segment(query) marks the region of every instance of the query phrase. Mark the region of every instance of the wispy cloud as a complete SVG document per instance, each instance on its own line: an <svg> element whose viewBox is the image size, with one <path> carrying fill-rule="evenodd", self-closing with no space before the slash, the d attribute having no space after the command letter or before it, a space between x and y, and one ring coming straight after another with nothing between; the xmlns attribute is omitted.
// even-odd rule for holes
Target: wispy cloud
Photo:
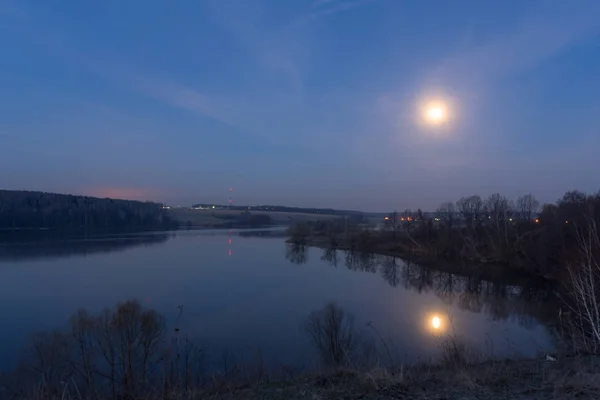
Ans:
<svg viewBox="0 0 600 400"><path fill-rule="evenodd" d="M318 8L332 3L337 1L339 0L315 0L311 6L311 8Z"/></svg>
<svg viewBox="0 0 600 400"><path fill-rule="evenodd" d="M228 125L232 125L225 113L215 107L210 97L191 87L182 85L171 80L149 75L143 71L127 66L121 63L99 58L98 54L93 54L74 45L73 41L57 27L50 28L36 24L31 14L27 9L17 6L10 2L0 3L0 17L3 12L20 23L20 28L32 34L34 39L56 55L78 64L100 77L108 80L125 90L136 92L173 107L186 110L193 113L217 120ZM10 138L10 135L0 133L0 138Z"/></svg>
<svg viewBox="0 0 600 400"><path fill-rule="evenodd" d="M261 7L262 3L245 0L228 2L218 1L209 2L210 6L209 11L225 28L236 35L240 42L244 44L268 70L276 71L284 77L293 90L300 92L304 90L303 73L303 65L314 44L314 32L306 28L313 22L345 11L372 3L379 0L315 0L305 12L298 14L290 20L281 19L275 28L270 29L264 28L264 19L279 20L276 16L268 15L268 11Z"/></svg>
<svg viewBox="0 0 600 400"><path fill-rule="evenodd" d="M91 49L81 49L60 27L35 25L31 19L23 28L36 34L31 36L54 54L68 62L78 65L122 91L138 94L175 109L184 110L198 116L215 120L246 134L274 143L283 143L287 138L286 133L293 132L303 133L299 126L307 127L303 119L310 119L316 112L304 98L301 89L301 79L293 60L280 51L270 39L262 41L263 34L253 25L260 17L256 15L246 25L242 24L230 28L238 31L241 38L248 34L244 40L248 40L248 44L266 64L267 70L264 76L257 75L256 79L270 79L273 75L271 69L282 71L292 84L292 89L265 85L263 93L216 94L204 92L201 87L194 84L180 82L175 78L162 74L156 74L144 67L139 67L124 60L117 60L109 54L99 55ZM235 18L226 20L234 26L238 17L237 13ZM9 140L10 136L1 135L0 140ZM285 126L294 120L295 128Z"/></svg>
<svg viewBox="0 0 600 400"><path fill-rule="evenodd" d="M140 78L139 75L132 84L134 89L143 93L155 99L163 102L171 106L182 109L201 115L215 119L228 125L234 126L227 116L219 109L214 104L210 96L204 94L192 88L176 83L155 78L150 79L146 78Z"/></svg>
<svg viewBox="0 0 600 400"><path fill-rule="evenodd" d="M445 60L439 67L437 74L441 81L454 82L467 82L471 85L487 84L514 72L533 67L564 51L569 47L587 37L600 33L600 2L593 0L583 0L575 3L567 2L541 2L539 6L532 9L530 14L522 19L516 30L510 33L504 33L496 39L484 45Z"/></svg>
<svg viewBox="0 0 600 400"><path fill-rule="evenodd" d="M349 119L357 117L351 110L360 108L356 105L357 95L351 96L347 93L332 92L327 94L311 95L293 92L266 90L259 93L249 93L245 92L228 94L203 93L195 88L162 76L153 75L146 72L122 67L95 65L94 70L102 74L125 90L140 94L168 106L189 112L198 116L214 119L246 135L262 140L271 145L294 146L299 149L305 147L318 150L326 146L335 144L335 135L322 135L327 131L335 133L340 124L345 125Z"/></svg>
<svg viewBox="0 0 600 400"><path fill-rule="evenodd" d="M300 92L303 88L303 80L296 54L301 53L304 46L303 38L287 29L266 29L264 22L267 12L262 6L262 2L243 0L235 0L230 2L218 1L208 2L208 12L223 28L233 34L241 44L249 50L262 67L272 75L274 71L282 77L293 90Z"/></svg>
<svg viewBox="0 0 600 400"><path fill-rule="evenodd" d="M88 57L79 57L82 64L91 72L114 83L123 90L140 94L171 107L187 111L197 115L213 119L230 126L235 126L223 108L216 105L213 97L199 90L188 85L184 85L172 79L157 75L122 63L105 61L99 62Z"/></svg>
<svg viewBox="0 0 600 400"><path fill-rule="evenodd" d="M311 7L311 12L308 14L299 18L290 25L295 26L309 23L335 14L372 3L379 0L357 0L353 1L333 0L316 0Z"/></svg>

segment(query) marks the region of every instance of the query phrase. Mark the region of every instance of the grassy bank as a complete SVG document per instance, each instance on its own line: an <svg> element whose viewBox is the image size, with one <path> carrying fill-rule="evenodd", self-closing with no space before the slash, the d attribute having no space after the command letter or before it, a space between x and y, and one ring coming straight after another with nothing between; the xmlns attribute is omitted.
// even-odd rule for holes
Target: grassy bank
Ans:
<svg viewBox="0 0 600 400"><path fill-rule="evenodd" d="M559 357L554 362L546 359L490 361L469 364L453 363L406 365L393 369L378 368L363 372L350 368L339 368L307 374L273 375L257 369L245 371L245 377L235 380L223 375L215 375L207 387L187 389L181 387L172 387L167 390L151 390L130 399L157 400L161 399L212 400L356 400L388 400L477 399L494 400L517 399L539 400L554 399L600 399L600 357ZM64 384L62 391L51 396L41 390L20 398L31 400L82 400L86 399L107 400L122 397L102 396L84 396L73 383Z"/></svg>
<svg viewBox="0 0 600 400"><path fill-rule="evenodd" d="M356 399L368 400L409 399L420 400L443 399L484 399L488 400L521 399L596 399L600 397L600 359L591 357L562 358L556 361L537 360L488 362L465 365L450 364L406 366L396 370L376 369L369 372L359 372L348 369L321 373L298 378L285 382L260 383L233 388L225 393L208 393L196 398L219 399L311 400Z"/></svg>

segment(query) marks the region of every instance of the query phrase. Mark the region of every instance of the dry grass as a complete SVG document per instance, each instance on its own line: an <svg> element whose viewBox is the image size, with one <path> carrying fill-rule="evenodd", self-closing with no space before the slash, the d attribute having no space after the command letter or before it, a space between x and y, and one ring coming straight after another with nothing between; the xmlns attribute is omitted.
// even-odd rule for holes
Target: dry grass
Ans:
<svg viewBox="0 0 600 400"><path fill-rule="evenodd" d="M384 369L377 369L365 374L348 370L341 370L317 376L310 376L290 382L275 384L266 384L253 388L240 389L234 393L205 394L207 399L220 399L309 400L357 399L368 400L401 399L405 400L460 399L468 400L475 399L498 400L503 399L600 399L600 369L593 372L581 367L590 361L580 358L561 360L556 363L549 363L542 360L533 360L517 362L492 362L451 369L434 366L415 366L405 373L393 373Z"/></svg>
<svg viewBox="0 0 600 400"><path fill-rule="evenodd" d="M367 400L402 399L428 400L435 399L484 399L489 400L512 399L600 399L600 357L587 356L567 357L557 357L556 361L548 361L544 358L527 360L480 361L484 356L460 341L456 336L450 336L439 342L443 352L439 363L404 365L392 368L377 366L367 372L358 370L352 365L347 363L322 372L279 383L267 383L229 393L213 394L206 398L247 400L254 399L273 400L277 399L300 400L358 399ZM325 326L337 327L335 331L345 332L340 323L334 323ZM319 314L319 321L334 320ZM334 312L328 305L320 313Z"/></svg>
<svg viewBox="0 0 600 400"><path fill-rule="evenodd" d="M234 381L225 376L216 375L211 385L190 390L150 391L138 399L155 400L161 399L260 400L311 400L356 399L369 400L400 399L404 400L461 399L467 400L478 399L495 400L506 399L531 400L554 399L600 399L600 357L560 357L554 362L549 362L542 358L533 360L511 361L490 361L481 363L435 364L402 365L393 370L380 367L362 373L348 366L302 376L291 376L287 379L266 374L262 371L246 370L245 374L247 379ZM52 396L44 394L43 388L26 398L32 400L86 400L92 397L83 397L75 385L68 383L62 391ZM101 397L96 400L107 399L111 397Z"/></svg>

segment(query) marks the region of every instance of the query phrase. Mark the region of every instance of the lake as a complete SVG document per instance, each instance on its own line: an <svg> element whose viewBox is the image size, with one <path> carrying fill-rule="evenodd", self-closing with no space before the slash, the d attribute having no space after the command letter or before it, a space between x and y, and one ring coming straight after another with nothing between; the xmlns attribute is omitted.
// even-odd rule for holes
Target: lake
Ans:
<svg viewBox="0 0 600 400"><path fill-rule="evenodd" d="M241 359L248 359L258 354L270 365L312 366L317 358L308 336L301 328L302 321L312 312L332 300L353 315L357 326L368 331L375 327L397 357L407 362L429 359L438 355L440 338L452 334L494 357L530 357L553 349L555 341L551 328L556 311L551 292L539 287L498 284L439 272L389 257L287 246L279 231L183 231L38 241L16 241L0 246L0 317L2 321L2 340L0 344L0 369L11 369L29 336L37 331L65 328L70 315L81 307L95 312L133 298L165 315L170 325L174 324L198 346L204 348L215 364L227 353Z"/></svg>

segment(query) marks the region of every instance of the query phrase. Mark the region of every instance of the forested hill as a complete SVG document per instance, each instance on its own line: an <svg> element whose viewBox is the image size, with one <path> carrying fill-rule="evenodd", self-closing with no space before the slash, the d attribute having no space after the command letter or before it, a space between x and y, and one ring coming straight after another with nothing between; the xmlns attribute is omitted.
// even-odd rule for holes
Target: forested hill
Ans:
<svg viewBox="0 0 600 400"><path fill-rule="evenodd" d="M130 229L160 229L172 227L173 223L159 203L146 202L100 198L30 191L18 191L0 190L0 230L25 229L42 229L73 230L90 231Z"/></svg>

